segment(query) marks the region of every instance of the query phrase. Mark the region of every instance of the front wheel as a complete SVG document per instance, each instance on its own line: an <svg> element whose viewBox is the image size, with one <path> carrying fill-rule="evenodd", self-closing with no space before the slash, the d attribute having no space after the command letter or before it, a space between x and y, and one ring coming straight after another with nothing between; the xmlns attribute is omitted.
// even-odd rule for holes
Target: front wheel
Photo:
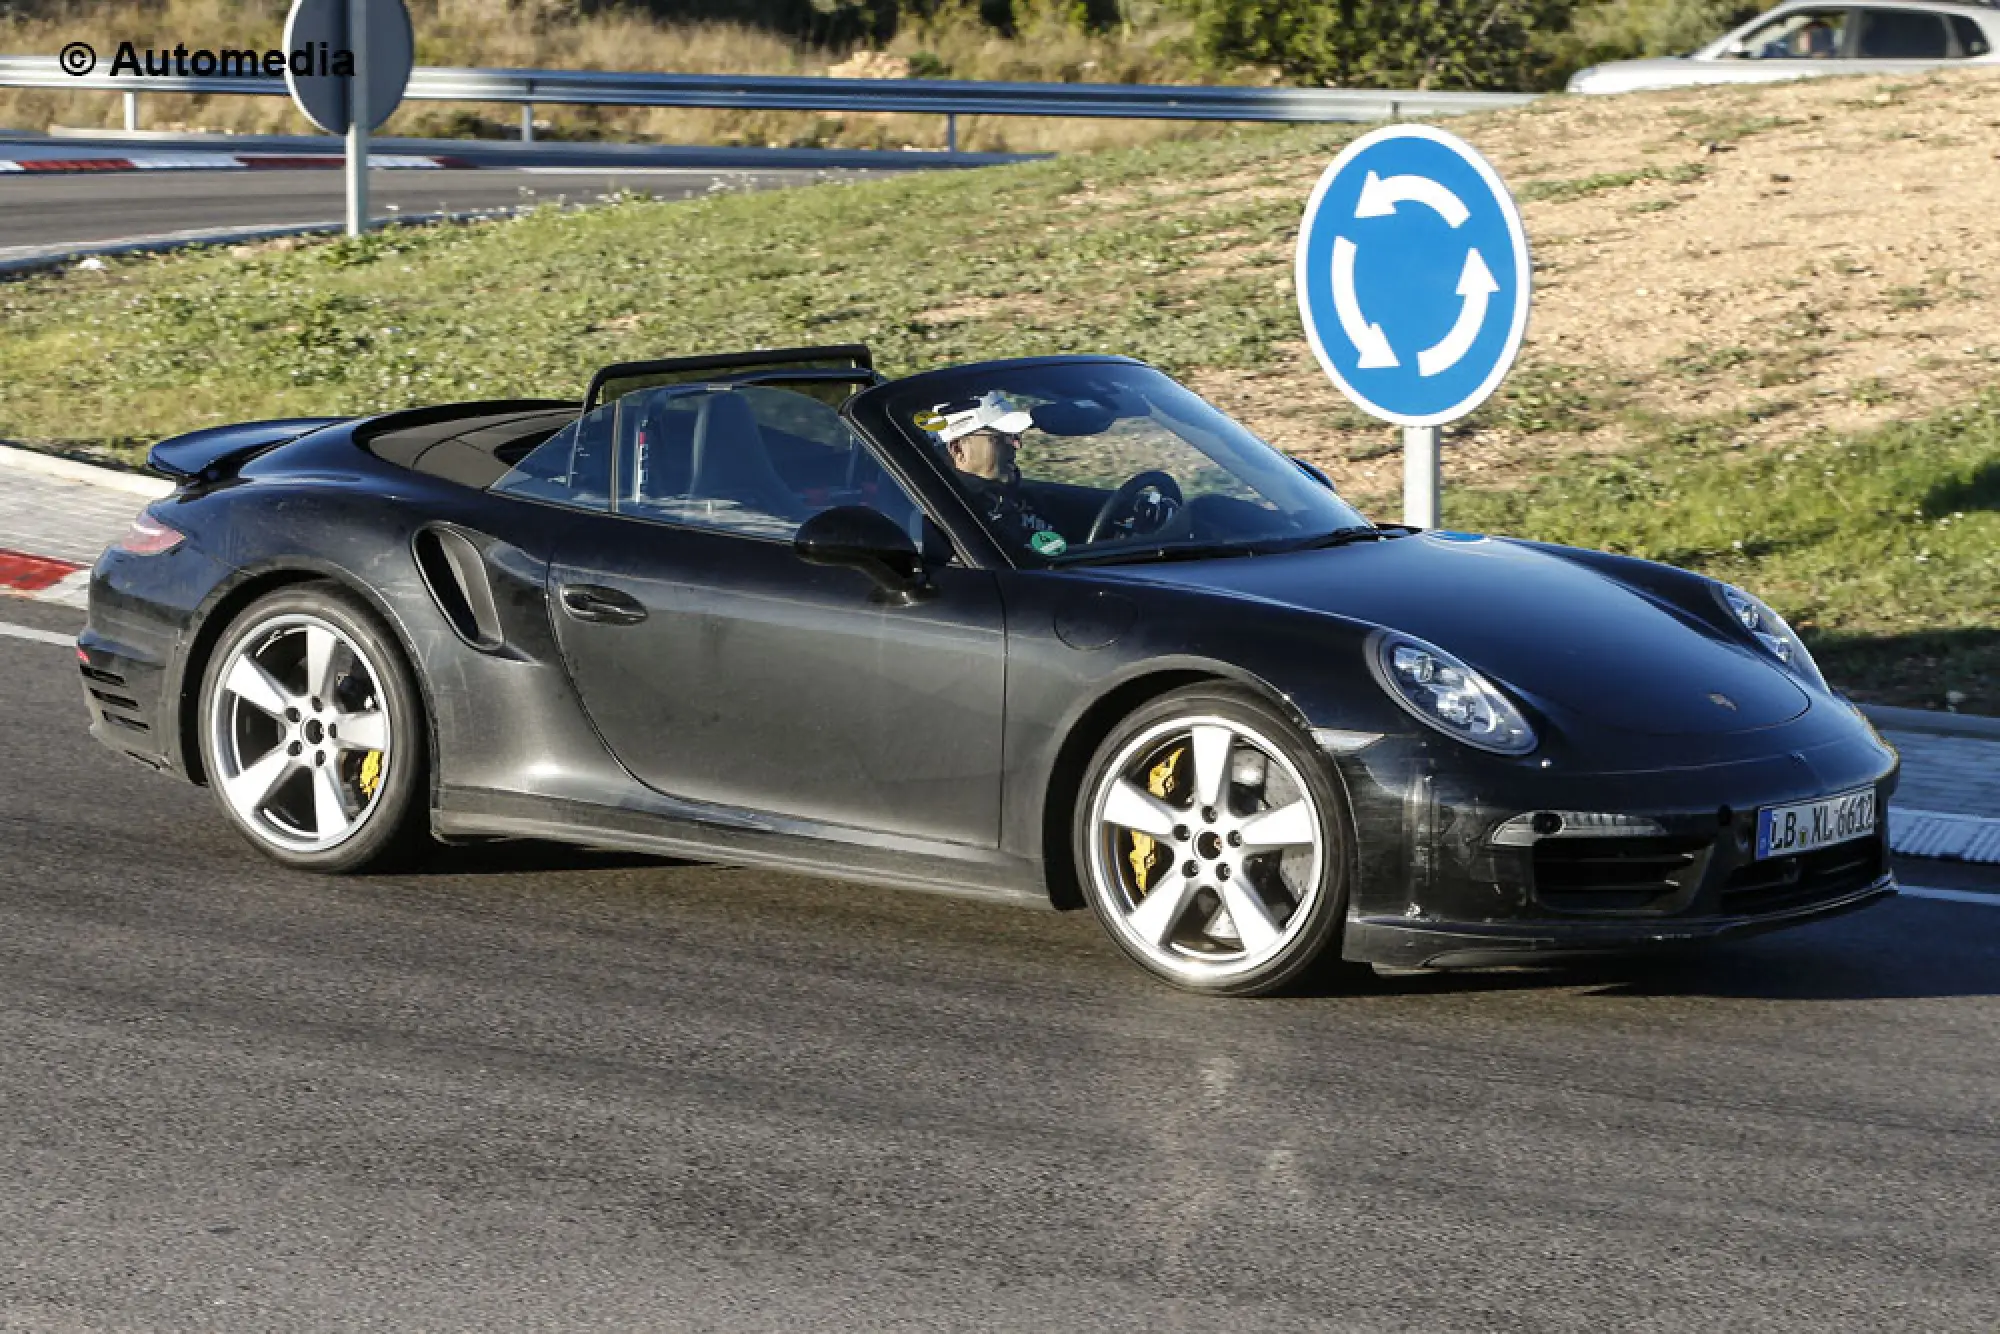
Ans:
<svg viewBox="0 0 2000 1334"><path fill-rule="evenodd" d="M1320 757L1291 723L1251 692L1227 686L1199 686L1172 692L1134 712L1105 739L1089 768L1075 822L1075 858L1093 909L1112 939L1143 967L1175 986L1211 994L1243 996L1269 993L1296 979L1336 939L1345 910L1352 841L1345 809Z"/></svg>
<svg viewBox="0 0 2000 1334"><path fill-rule="evenodd" d="M225 632L210 661L202 686L200 739L207 777L229 819L263 852L286 865L333 874L380 867L417 846L425 832L427 744L417 694L399 648L367 607L337 585L316 583L285 588L254 603Z"/></svg>

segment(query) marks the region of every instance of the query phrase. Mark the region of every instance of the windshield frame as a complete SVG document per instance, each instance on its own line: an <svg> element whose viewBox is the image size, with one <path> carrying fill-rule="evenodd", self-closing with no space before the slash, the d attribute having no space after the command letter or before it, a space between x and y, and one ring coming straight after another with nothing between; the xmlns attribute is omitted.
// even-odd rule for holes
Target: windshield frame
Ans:
<svg viewBox="0 0 2000 1334"><path fill-rule="evenodd" d="M1262 440L1206 399L1159 368L1130 357L1106 355L1073 355L1020 358L954 365L878 384L855 395L840 409L856 429L902 463L915 492L937 520L951 530L962 550L974 555L980 565L1027 570L1073 570L1111 563L1121 554L1135 554L1160 544L1139 536L1128 543L1102 543L1095 551L1103 560L1092 560L1092 549L1079 544L1051 558L1022 551L993 530L957 481L928 433L896 419L906 395L962 394L968 375L976 381L993 376L1012 378L1025 371L1079 367L1125 367L1157 377L1207 407L1239 430L1246 441L1269 453L1269 461L1314 489L1322 489L1334 508L1328 517L1328 530L1375 525L1317 472ZM1243 539L1217 558L1267 555L1267 548L1288 548L1318 540L1314 534L1296 533ZM1216 546L1196 539L1174 545Z"/></svg>

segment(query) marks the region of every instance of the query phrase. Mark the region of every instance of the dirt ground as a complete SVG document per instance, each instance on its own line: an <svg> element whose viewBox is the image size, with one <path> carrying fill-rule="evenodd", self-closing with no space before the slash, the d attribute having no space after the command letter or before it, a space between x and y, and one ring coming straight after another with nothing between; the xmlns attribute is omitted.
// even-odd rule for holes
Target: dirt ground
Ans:
<svg viewBox="0 0 2000 1334"><path fill-rule="evenodd" d="M1537 283L1528 342L1508 385L1488 407L1446 437L1450 476L1487 485L1520 481L1552 452L1625 449L1660 438L1662 429L1699 429L1751 448L1925 415L1993 384L2000 342L2000 72L1956 72L1904 82L1839 78L1751 88L1547 100L1521 112L1454 125L1493 160L1523 203ZM1278 444L1313 457L1354 494L1388 494L1400 488L1392 432L1356 421L1329 441L1327 423L1342 404L1324 380L1287 365L1264 374L1218 372L1197 385ZM1301 188L1325 164L1300 164ZM1302 343L1290 355L1310 365Z"/></svg>

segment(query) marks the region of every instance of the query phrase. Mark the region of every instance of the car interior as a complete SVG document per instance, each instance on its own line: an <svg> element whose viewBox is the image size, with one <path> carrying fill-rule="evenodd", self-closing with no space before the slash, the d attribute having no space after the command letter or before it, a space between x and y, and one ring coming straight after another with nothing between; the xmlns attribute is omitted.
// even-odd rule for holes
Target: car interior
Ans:
<svg viewBox="0 0 2000 1334"><path fill-rule="evenodd" d="M840 504L866 504L887 514L921 543L924 539L922 511L839 416L835 403L853 387L813 395L781 384L673 384L633 390L579 417L575 405L513 405L468 413L464 407L401 415L387 428L357 438L383 460L461 485L569 506L786 538L811 514Z"/></svg>

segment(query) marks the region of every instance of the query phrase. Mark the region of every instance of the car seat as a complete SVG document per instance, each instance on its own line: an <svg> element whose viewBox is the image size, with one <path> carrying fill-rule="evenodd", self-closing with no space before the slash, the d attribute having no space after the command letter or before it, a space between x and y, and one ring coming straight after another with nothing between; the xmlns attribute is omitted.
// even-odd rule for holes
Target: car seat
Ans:
<svg viewBox="0 0 2000 1334"><path fill-rule="evenodd" d="M807 514L798 497L787 487L770 462L760 427L746 398L732 391L720 391L702 398L694 427L692 479L688 494L695 500L728 500L759 512L801 523Z"/></svg>

